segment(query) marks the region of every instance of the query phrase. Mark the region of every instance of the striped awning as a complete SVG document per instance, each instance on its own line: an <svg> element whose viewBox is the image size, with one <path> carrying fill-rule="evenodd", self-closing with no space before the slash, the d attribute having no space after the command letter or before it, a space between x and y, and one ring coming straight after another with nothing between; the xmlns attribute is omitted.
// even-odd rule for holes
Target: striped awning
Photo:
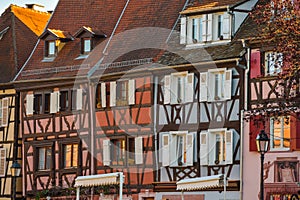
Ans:
<svg viewBox="0 0 300 200"><path fill-rule="evenodd" d="M102 174L96 175L82 176L78 176L75 180L75 187L87 187L103 185L108 185L119 184L119 180L120 172L115 172L117 173Z"/></svg>
<svg viewBox="0 0 300 200"><path fill-rule="evenodd" d="M177 182L177 190L185 191L198 190L208 189L224 186L224 177L225 176L222 174L210 176L196 178L186 179L182 180Z"/></svg>

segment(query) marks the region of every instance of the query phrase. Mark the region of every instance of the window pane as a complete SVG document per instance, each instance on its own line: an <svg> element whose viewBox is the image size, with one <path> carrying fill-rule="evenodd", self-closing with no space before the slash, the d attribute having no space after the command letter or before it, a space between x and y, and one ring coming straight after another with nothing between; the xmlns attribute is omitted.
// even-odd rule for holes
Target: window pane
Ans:
<svg viewBox="0 0 300 200"><path fill-rule="evenodd" d="M70 145L65 145L64 148L64 167L69 168L67 167L71 167L71 150L72 146Z"/></svg>
<svg viewBox="0 0 300 200"><path fill-rule="evenodd" d="M78 144L73 144L73 152L72 150L73 154L72 157L73 157L72 161L72 165L73 167L77 167L78 159Z"/></svg>
<svg viewBox="0 0 300 200"><path fill-rule="evenodd" d="M290 131L290 122L289 118L285 117L280 117L277 119L271 119L271 127L273 127L273 131L272 129L270 130L271 136L271 147L274 148L289 148L290 146L290 136L291 138Z"/></svg>
<svg viewBox="0 0 300 200"><path fill-rule="evenodd" d="M68 96L68 91L61 91L60 94L60 110L63 111L67 110L69 105Z"/></svg>
<svg viewBox="0 0 300 200"><path fill-rule="evenodd" d="M72 105L71 106L72 110L76 110L77 108L76 102L77 96L77 90L72 90L71 94L72 92L71 96L73 98L71 99Z"/></svg>
<svg viewBox="0 0 300 200"><path fill-rule="evenodd" d="M38 156L39 160L37 161L39 161L38 164L38 169L41 170L45 169L45 148L39 148L38 151Z"/></svg>
<svg viewBox="0 0 300 200"><path fill-rule="evenodd" d="M112 148L112 164L115 165L123 165L125 160L126 151L125 146L125 139L118 139L116 140L112 140L112 144L113 144L111 148Z"/></svg>
<svg viewBox="0 0 300 200"><path fill-rule="evenodd" d="M84 53L90 52L91 50L91 40L89 39L85 39L84 42Z"/></svg>
<svg viewBox="0 0 300 200"><path fill-rule="evenodd" d="M48 42L48 55L55 55L55 41L50 41L52 42Z"/></svg>
<svg viewBox="0 0 300 200"><path fill-rule="evenodd" d="M42 95L40 94L35 94L34 97L34 114L41 114L42 112Z"/></svg>
<svg viewBox="0 0 300 200"><path fill-rule="evenodd" d="M50 169L51 165L50 167L51 164L51 162L52 156L51 147L47 147L46 150L47 148L46 155L46 169Z"/></svg>
<svg viewBox="0 0 300 200"><path fill-rule="evenodd" d="M46 93L45 95L44 106L45 111L43 112L47 113L50 113L50 93Z"/></svg>
<svg viewBox="0 0 300 200"><path fill-rule="evenodd" d="M101 108L101 84L98 84L96 90L96 108Z"/></svg>
<svg viewBox="0 0 300 200"><path fill-rule="evenodd" d="M223 16L222 15L218 15L218 38L220 38L222 34L223 30L222 31L223 24L222 26L223 20Z"/></svg>

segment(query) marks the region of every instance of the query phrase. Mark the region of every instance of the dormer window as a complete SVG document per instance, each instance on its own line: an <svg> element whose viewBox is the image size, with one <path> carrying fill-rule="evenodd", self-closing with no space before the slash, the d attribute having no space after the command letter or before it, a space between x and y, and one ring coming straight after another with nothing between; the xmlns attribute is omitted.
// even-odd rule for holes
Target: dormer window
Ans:
<svg viewBox="0 0 300 200"><path fill-rule="evenodd" d="M83 38L82 41L82 45L81 43L82 47L82 54L89 54L87 53L91 52L92 48L92 42L91 38Z"/></svg>
<svg viewBox="0 0 300 200"><path fill-rule="evenodd" d="M47 45L46 49L47 53L46 51L46 57L54 57L56 52L56 46L55 41L46 41L46 47Z"/></svg>

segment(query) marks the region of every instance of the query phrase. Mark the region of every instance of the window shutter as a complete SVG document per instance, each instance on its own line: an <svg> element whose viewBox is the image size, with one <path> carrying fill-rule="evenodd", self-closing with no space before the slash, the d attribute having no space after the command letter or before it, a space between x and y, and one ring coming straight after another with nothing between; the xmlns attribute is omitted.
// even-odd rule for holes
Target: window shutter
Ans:
<svg viewBox="0 0 300 200"><path fill-rule="evenodd" d="M207 41L211 41L212 39L212 26L213 28L212 24L213 20L213 16L212 14L208 14L207 17Z"/></svg>
<svg viewBox="0 0 300 200"><path fill-rule="evenodd" d="M202 102L207 101L208 97L208 73L206 72L204 73L200 73L200 102Z"/></svg>
<svg viewBox="0 0 300 200"><path fill-rule="evenodd" d="M225 145L226 157L225 164L232 164L233 162L233 131L231 130L225 132Z"/></svg>
<svg viewBox="0 0 300 200"><path fill-rule="evenodd" d="M101 83L101 105L104 109L106 106L106 83Z"/></svg>
<svg viewBox="0 0 300 200"><path fill-rule="evenodd" d="M185 17L181 17L181 21L180 36L180 44L185 44L186 42L186 22L187 18Z"/></svg>
<svg viewBox="0 0 300 200"><path fill-rule="evenodd" d="M76 110L82 110L83 106L83 90L81 89L77 89L76 96Z"/></svg>
<svg viewBox="0 0 300 200"><path fill-rule="evenodd" d="M164 104L169 104L170 102L170 93L171 87L170 89L171 83L170 84L171 80L171 77L172 76L168 75L164 77Z"/></svg>
<svg viewBox="0 0 300 200"><path fill-rule="evenodd" d="M2 123L1 125L5 127L8 126L9 110L9 98L3 98L2 101Z"/></svg>
<svg viewBox="0 0 300 200"><path fill-rule="evenodd" d="M300 125L299 114L297 117L292 115L290 117L290 128L291 144L291 150L298 150L299 152L300 148Z"/></svg>
<svg viewBox="0 0 300 200"><path fill-rule="evenodd" d="M130 105L134 105L135 103L135 80L133 79L131 80L129 80L128 85L129 83L129 88L128 92L129 96L128 103Z"/></svg>
<svg viewBox="0 0 300 200"><path fill-rule="evenodd" d="M50 94L50 113L56 113L59 109L59 92L56 91Z"/></svg>
<svg viewBox="0 0 300 200"><path fill-rule="evenodd" d="M114 81L112 82L110 82L110 105L111 107L116 106L116 82Z"/></svg>
<svg viewBox="0 0 300 200"><path fill-rule="evenodd" d="M208 28L207 23L207 15L203 15L202 20L202 29L203 27L202 32L202 41L205 41L203 42L207 41L207 26Z"/></svg>
<svg viewBox="0 0 300 200"><path fill-rule="evenodd" d="M225 73L224 91L224 98L227 99L231 99L232 87L232 70L226 70Z"/></svg>
<svg viewBox="0 0 300 200"><path fill-rule="evenodd" d="M138 164L143 164L143 137L136 137L135 140L135 163Z"/></svg>
<svg viewBox="0 0 300 200"><path fill-rule="evenodd" d="M2 123L2 116L3 118L2 109L2 99L0 99L0 126Z"/></svg>
<svg viewBox="0 0 300 200"><path fill-rule="evenodd" d="M194 156L194 134L192 133L186 135L186 165L189 166L193 166Z"/></svg>
<svg viewBox="0 0 300 200"><path fill-rule="evenodd" d="M170 154L169 150L170 152L169 143L169 136L168 134L164 134L163 136L162 134L162 165L165 166L169 166L170 164Z"/></svg>
<svg viewBox="0 0 300 200"><path fill-rule="evenodd" d="M110 165L110 140L103 140L103 165L108 166Z"/></svg>
<svg viewBox="0 0 300 200"><path fill-rule="evenodd" d="M178 78L176 76L172 75L171 76L171 82L170 89L171 87L170 92L170 104L177 104L178 102L178 98L177 94L178 88Z"/></svg>
<svg viewBox="0 0 300 200"><path fill-rule="evenodd" d="M260 76L261 76L261 55L260 51L255 51L251 53L251 65L250 74L250 78L256 78Z"/></svg>
<svg viewBox="0 0 300 200"><path fill-rule="evenodd" d="M226 12L223 16L223 21L222 25L223 25L222 29L223 31L222 36L223 34L223 39L231 39L231 33L230 35L231 30L231 26L230 15L227 13Z"/></svg>
<svg viewBox="0 0 300 200"><path fill-rule="evenodd" d="M1 148L0 151L0 177L4 177L5 176L6 168L6 150L5 148Z"/></svg>
<svg viewBox="0 0 300 200"><path fill-rule="evenodd" d="M32 94L27 94L26 97L26 115L32 115L33 113L34 95Z"/></svg>
<svg viewBox="0 0 300 200"><path fill-rule="evenodd" d="M194 98L194 73L188 73L187 75L185 87L185 102L193 102Z"/></svg>
<svg viewBox="0 0 300 200"><path fill-rule="evenodd" d="M200 165L208 165L208 132L206 131L202 131L200 134Z"/></svg>

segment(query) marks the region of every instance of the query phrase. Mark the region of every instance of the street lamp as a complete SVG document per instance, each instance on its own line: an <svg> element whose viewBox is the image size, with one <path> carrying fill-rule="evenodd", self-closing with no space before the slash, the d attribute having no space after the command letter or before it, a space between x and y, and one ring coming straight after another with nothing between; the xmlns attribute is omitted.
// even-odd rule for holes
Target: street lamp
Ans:
<svg viewBox="0 0 300 200"><path fill-rule="evenodd" d="M13 180L13 192L12 199L16 200L14 199L16 199L16 179L19 175L20 176L21 169L21 165L16 161L14 161L11 167L11 173Z"/></svg>
<svg viewBox="0 0 300 200"><path fill-rule="evenodd" d="M256 140L257 149L258 151L261 155L261 169L260 186L260 200L264 200L264 186L263 173L264 155L268 150L269 146L269 142L270 140L264 130L261 130L259 134L257 135Z"/></svg>

